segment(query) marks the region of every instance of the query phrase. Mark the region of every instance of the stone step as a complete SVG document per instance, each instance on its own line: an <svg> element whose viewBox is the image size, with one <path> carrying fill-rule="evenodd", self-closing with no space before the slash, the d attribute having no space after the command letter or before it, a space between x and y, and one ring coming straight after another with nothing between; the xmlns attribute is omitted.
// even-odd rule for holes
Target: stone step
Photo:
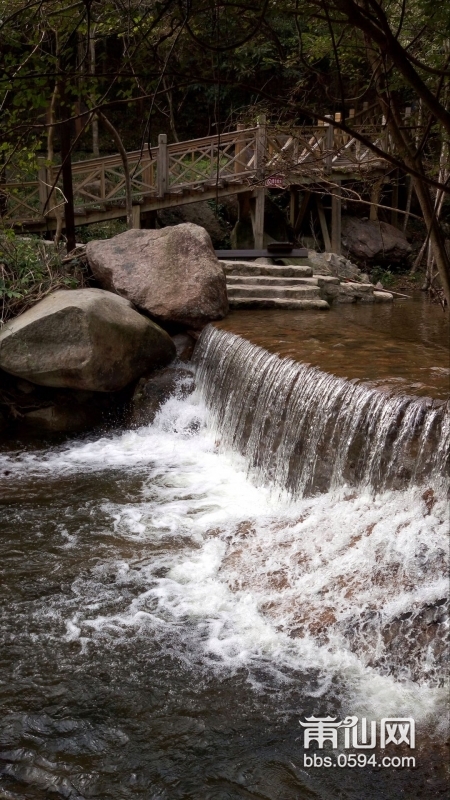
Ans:
<svg viewBox="0 0 450 800"><path fill-rule="evenodd" d="M303 299L288 299L272 297L250 297L248 298L229 298L229 304L231 308L239 309L254 309L277 308L281 310L324 310L329 309L328 303L324 300L318 297L307 298Z"/></svg>
<svg viewBox="0 0 450 800"><path fill-rule="evenodd" d="M311 277L286 277L263 276L233 275L226 275L227 285L231 284L267 286L277 285L282 286L292 286L301 285L325 287L332 286L339 286L339 279L335 277L318 275Z"/></svg>
<svg viewBox="0 0 450 800"><path fill-rule="evenodd" d="M310 298L319 297L320 291L318 286L282 286L278 285L270 286L256 286L234 285L227 285L228 300L238 298L252 298L267 297L299 300Z"/></svg>
<svg viewBox="0 0 450 800"><path fill-rule="evenodd" d="M269 265L252 262L238 261L222 261L219 262L222 266L226 275L253 276L293 277L312 277L313 273L312 267L308 266L291 265L287 266Z"/></svg>
<svg viewBox="0 0 450 800"><path fill-rule="evenodd" d="M270 287L273 286L300 286L304 285L309 286L319 286L318 280L314 277L283 277L265 276L231 275L226 276L227 285L264 286Z"/></svg>

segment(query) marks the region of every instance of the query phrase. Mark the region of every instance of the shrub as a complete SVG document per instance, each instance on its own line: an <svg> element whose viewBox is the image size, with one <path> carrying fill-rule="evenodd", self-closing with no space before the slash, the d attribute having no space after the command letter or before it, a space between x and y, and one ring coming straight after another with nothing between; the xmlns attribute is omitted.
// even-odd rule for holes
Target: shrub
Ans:
<svg viewBox="0 0 450 800"><path fill-rule="evenodd" d="M381 282L384 287L388 287L392 285L395 281L395 277L392 273L390 269L386 269L380 266L374 266L370 271L370 276L373 283Z"/></svg>
<svg viewBox="0 0 450 800"><path fill-rule="evenodd" d="M0 328L10 319L16 316L35 304L49 293L58 289L68 289L81 288L88 283L88 273L84 260L76 257L67 260L62 249L36 236L19 236L9 229L2 229L0 233Z"/></svg>

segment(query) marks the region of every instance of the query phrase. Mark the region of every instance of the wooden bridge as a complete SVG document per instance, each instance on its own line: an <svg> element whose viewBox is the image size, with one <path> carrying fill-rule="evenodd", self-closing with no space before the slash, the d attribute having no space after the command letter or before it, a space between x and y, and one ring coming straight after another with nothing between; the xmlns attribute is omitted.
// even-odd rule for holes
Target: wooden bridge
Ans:
<svg viewBox="0 0 450 800"><path fill-rule="evenodd" d="M299 228L309 187L317 191L332 187L332 226L330 238L320 201L318 208L326 250L340 251L340 188L343 182L368 179L379 184L390 167L355 138L341 132L331 122L286 130L268 125L262 117L256 126L187 141L168 144L166 134L159 135L157 147L127 153L128 168L130 172L133 226L139 228L143 219L148 226L156 210L235 194L239 196L241 213L251 215L256 249L263 247L264 195L267 187L291 189L291 223ZM10 170L0 183L3 224L34 232L55 230L64 210L65 201L58 166L47 167L43 164L33 179L26 179ZM126 184L123 160L120 155L110 155L72 163L74 221L76 226L100 222L126 216ZM389 146L385 125L365 124L353 128L383 149ZM302 204L298 198L298 187L305 191Z"/></svg>

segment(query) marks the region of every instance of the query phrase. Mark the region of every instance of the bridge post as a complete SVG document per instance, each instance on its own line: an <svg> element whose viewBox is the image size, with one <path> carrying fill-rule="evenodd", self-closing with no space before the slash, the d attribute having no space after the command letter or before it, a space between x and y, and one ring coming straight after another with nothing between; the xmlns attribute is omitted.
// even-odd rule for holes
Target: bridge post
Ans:
<svg viewBox="0 0 450 800"><path fill-rule="evenodd" d="M245 140L242 135L241 136L237 136L235 144L234 169L234 174L236 175L244 172L245 168L245 163L241 162L240 157L241 154L245 148ZM237 132L243 131L246 127L241 123L237 123Z"/></svg>
<svg viewBox="0 0 450 800"><path fill-rule="evenodd" d="M332 124L332 117L328 116L329 122L325 124L327 124L327 128L325 140L325 148L326 148L324 164L324 172L330 174L332 171L332 163L334 143L334 127Z"/></svg>
<svg viewBox="0 0 450 800"><path fill-rule="evenodd" d="M266 115L264 113L258 117L257 126L255 146L255 164L256 176L258 180L262 180L264 177L264 172L267 142L266 127Z"/></svg>
<svg viewBox="0 0 450 800"><path fill-rule="evenodd" d="M344 144L343 133L339 128L335 128L334 130L333 145L333 149L338 149ZM342 112L336 112L334 116L334 122L342 122Z"/></svg>
<svg viewBox="0 0 450 800"><path fill-rule="evenodd" d="M331 234L331 248L332 252L341 255L341 186L340 181L333 190L332 197L332 211Z"/></svg>
<svg viewBox="0 0 450 800"><path fill-rule="evenodd" d="M264 218L265 196L265 187L259 187L254 190L254 198L251 204L251 217L253 230L254 244L255 249L263 249L264 245L263 243L264 235Z"/></svg>
<svg viewBox="0 0 450 800"><path fill-rule="evenodd" d="M105 164L106 163L102 162L100 172L100 196L102 200L105 200L106 196L106 181L105 168Z"/></svg>
<svg viewBox="0 0 450 800"><path fill-rule="evenodd" d="M297 187L291 185L290 190L290 198L289 219L290 225L294 228L298 216L299 206L299 192Z"/></svg>
<svg viewBox="0 0 450 800"><path fill-rule="evenodd" d="M140 229L141 226L140 221L140 213L141 209L139 204L137 204L132 206L132 228L135 229Z"/></svg>
<svg viewBox="0 0 450 800"><path fill-rule="evenodd" d="M327 223L325 213L321 199L316 195L316 201L319 219L325 250L327 252L331 252L331 243Z"/></svg>
<svg viewBox="0 0 450 800"><path fill-rule="evenodd" d="M157 196L162 199L167 192L169 184L168 164L167 143L167 134L159 134L158 139L157 170Z"/></svg>

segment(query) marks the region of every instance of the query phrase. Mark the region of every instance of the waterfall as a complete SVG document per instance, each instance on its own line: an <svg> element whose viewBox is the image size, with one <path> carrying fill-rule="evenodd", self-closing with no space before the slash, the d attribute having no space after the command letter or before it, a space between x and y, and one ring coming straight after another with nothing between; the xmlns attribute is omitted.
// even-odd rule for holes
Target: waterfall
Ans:
<svg viewBox="0 0 450 800"><path fill-rule="evenodd" d="M165 401L151 424L67 440L49 447L12 450L0 454L0 492L3 486L2 533L8 552L16 553L9 579L18 600L8 605L11 635L27 626L28 613L46 643L49 626L57 646L78 641L89 657L110 642L112 651L126 654L134 631L139 653L147 653L147 642L154 642L172 657L227 674L247 669L255 685L265 673L270 685L306 674L313 677L314 714L327 707L319 697L336 689L349 714L363 708L379 716L427 716L441 705L441 683L446 676L448 615L447 607L448 511L438 478L444 468L449 432L446 408L416 398L391 395L369 386L337 378L313 367L277 357L237 336L211 327L202 332L196 350L198 390L186 397L181 390ZM43 586L49 580L49 592L32 593L28 605L23 602L21 584L27 557L34 572L44 539L48 555L38 561ZM69 649L66 656L70 676L73 656ZM27 548L17 546L27 531Z"/></svg>
<svg viewBox="0 0 450 800"><path fill-rule="evenodd" d="M221 445L238 451L245 456L255 480L261 484L269 481L288 491L294 497L306 496L347 485L380 492L425 483L441 488L446 474L450 440L450 421L447 404L429 399L387 393L360 382L336 377L317 368L272 354L237 335L208 326L202 333L196 348L197 383L208 408L212 425L221 437Z"/></svg>

